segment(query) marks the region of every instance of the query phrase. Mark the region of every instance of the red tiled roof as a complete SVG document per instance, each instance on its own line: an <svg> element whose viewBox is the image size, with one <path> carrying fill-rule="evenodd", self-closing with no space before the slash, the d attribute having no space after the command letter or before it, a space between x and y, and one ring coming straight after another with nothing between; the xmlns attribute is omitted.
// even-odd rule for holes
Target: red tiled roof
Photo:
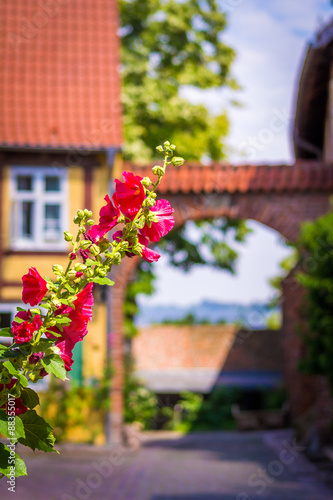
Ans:
<svg viewBox="0 0 333 500"><path fill-rule="evenodd" d="M262 191L266 192L293 191L333 191L333 165L325 164L314 161L299 161L292 165L248 165L234 166L226 164L213 164L209 166L205 166L198 164L185 164L177 168L170 166L158 189L160 193L197 193L201 192L210 193L216 192L241 193ZM132 164L126 164L124 169L133 171L136 175L147 176L154 180L150 166L139 166Z"/></svg>
<svg viewBox="0 0 333 500"><path fill-rule="evenodd" d="M119 56L117 5L116 0L59 0L55 2L37 2L33 0L0 0L0 147L75 148L101 149L120 146L122 140L121 127L120 86L118 70Z"/></svg>

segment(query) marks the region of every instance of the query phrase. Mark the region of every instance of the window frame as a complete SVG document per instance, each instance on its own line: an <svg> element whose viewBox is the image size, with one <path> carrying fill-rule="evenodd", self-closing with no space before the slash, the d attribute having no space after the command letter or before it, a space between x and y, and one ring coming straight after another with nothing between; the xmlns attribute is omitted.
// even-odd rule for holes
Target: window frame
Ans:
<svg viewBox="0 0 333 500"><path fill-rule="evenodd" d="M10 172L11 224L10 245L12 250L39 251L66 251L68 245L61 237L57 241L49 242L44 240L45 205L50 205L55 204L60 206L60 218L59 216L60 228L59 235L63 233L67 228L68 216L68 194L69 190L68 181L68 169L65 167L61 168L49 167L33 167L11 166ZM33 212L31 217L32 223L32 238L27 238L22 235L22 220L19 207L23 201L34 203ZM17 178L19 175L26 176L32 176L32 191L17 190ZM59 177L60 181L60 187L59 191L45 191L45 180L47 176L52 177ZM37 229L42 225L42 230Z"/></svg>
<svg viewBox="0 0 333 500"><path fill-rule="evenodd" d="M16 303L0 303L0 314L3 313L10 313L11 315L11 323L17 313L17 307L22 307L22 303L18 302ZM5 337L0 335L0 344L4 342L8 342L9 338L12 342L13 339L10 337ZM2 327L0 325L0 331Z"/></svg>

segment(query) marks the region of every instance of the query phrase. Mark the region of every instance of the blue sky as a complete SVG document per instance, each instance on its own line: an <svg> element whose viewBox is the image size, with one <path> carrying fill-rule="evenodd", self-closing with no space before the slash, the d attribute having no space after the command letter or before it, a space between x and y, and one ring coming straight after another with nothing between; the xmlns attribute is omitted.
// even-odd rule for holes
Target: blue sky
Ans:
<svg viewBox="0 0 333 500"><path fill-rule="evenodd" d="M203 101L214 113L228 108L231 125L228 141L230 161L235 164L242 163L291 163L293 159L292 145L290 139L297 85L308 42L312 40L316 31L333 15L329 0L225 0L220 2L229 13L229 24L224 40L236 50L237 56L232 72L243 89L235 94L225 89L205 92L193 92L187 88L184 92L191 101ZM238 248L240 253L237 276L231 276L225 272L200 268L184 274L169 267L165 255L155 266L155 271L158 276L157 293L151 298L141 298L148 304L194 304L206 299L227 302L249 303L256 300L264 301L273 295L268 279L279 274L279 263L291 250L286 249L280 236L274 231L250 220L249 225L255 230L248 239L248 243ZM243 104L241 108L234 108L228 103L235 98Z"/></svg>

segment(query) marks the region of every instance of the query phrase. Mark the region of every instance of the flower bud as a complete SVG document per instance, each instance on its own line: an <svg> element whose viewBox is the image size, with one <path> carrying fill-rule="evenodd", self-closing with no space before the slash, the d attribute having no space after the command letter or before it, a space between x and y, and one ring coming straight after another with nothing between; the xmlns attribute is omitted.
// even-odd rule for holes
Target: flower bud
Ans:
<svg viewBox="0 0 333 500"><path fill-rule="evenodd" d="M69 242L73 240L73 236L70 232L66 231L64 231L64 239Z"/></svg>
<svg viewBox="0 0 333 500"><path fill-rule="evenodd" d="M76 271L74 270L70 270L67 274L67 278L70 280L74 280L76 277Z"/></svg>
<svg viewBox="0 0 333 500"><path fill-rule="evenodd" d="M85 216L85 214L83 210L78 210L77 212L77 216L81 219L83 219Z"/></svg>
<svg viewBox="0 0 333 500"><path fill-rule="evenodd" d="M62 274L63 272L63 266L59 265L53 265L52 269L55 275L56 274Z"/></svg>
<svg viewBox="0 0 333 500"><path fill-rule="evenodd" d="M105 277L107 274L106 270L105 270L101 268L98 270L98 275L102 277Z"/></svg>
<svg viewBox="0 0 333 500"><path fill-rule="evenodd" d="M41 352L36 352L31 354L28 359L29 364L34 365L38 363L44 356L44 352L40 351Z"/></svg>
<svg viewBox="0 0 333 500"><path fill-rule="evenodd" d="M86 277L90 278L88 277L93 277L94 275L94 270L91 268L86 268L84 272L86 276Z"/></svg>
<svg viewBox="0 0 333 500"><path fill-rule="evenodd" d="M117 252L112 256L113 262L115 265L119 265L122 259L121 253Z"/></svg>
<svg viewBox="0 0 333 500"><path fill-rule="evenodd" d="M80 224L81 220L81 218L76 215L73 220L74 223L76 224Z"/></svg>
<svg viewBox="0 0 333 500"><path fill-rule="evenodd" d="M96 222L92 219L88 219L90 220L87 220L86 224L90 226L94 225L95 223Z"/></svg>
<svg viewBox="0 0 333 500"><path fill-rule="evenodd" d="M173 152L176 148L177 147L173 144L172 145L171 143L170 148Z"/></svg>
<svg viewBox="0 0 333 500"><path fill-rule="evenodd" d="M90 240L81 240L80 243L80 248L84 250L88 249L91 245L92 244Z"/></svg>
<svg viewBox="0 0 333 500"><path fill-rule="evenodd" d="M165 141L164 143L164 147L167 148L171 147L170 146L170 142L169 141Z"/></svg>
<svg viewBox="0 0 333 500"><path fill-rule="evenodd" d="M84 209L84 210L83 212L85 216L90 218L92 215L92 211L88 210L89 209Z"/></svg>
<svg viewBox="0 0 333 500"><path fill-rule="evenodd" d="M156 147L156 150L159 152L163 152L164 151L163 146L160 145Z"/></svg>
<svg viewBox="0 0 333 500"><path fill-rule="evenodd" d="M151 181L149 177L145 177L141 180L141 184L146 187L149 187L151 183Z"/></svg>
<svg viewBox="0 0 333 500"><path fill-rule="evenodd" d="M118 217L117 222L118 223L124 223L125 221L125 216L122 214Z"/></svg>
<svg viewBox="0 0 333 500"><path fill-rule="evenodd" d="M69 255L69 259L71 260L75 260L76 258L77 257L75 252L71 252Z"/></svg>
<svg viewBox="0 0 333 500"><path fill-rule="evenodd" d="M143 251L142 245L138 243L139 244L134 245L131 249L131 250L134 254L140 256L141 258L142 254L142 249Z"/></svg>
<svg viewBox="0 0 333 500"><path fill-rule="evenodd" d="M74 267L75 271L83 271L88 267L85 264L81 263L76 263Z"/></svg>
<svg viewBox="0 0 333 500"><path fill-rule="evenodd" d="M165 169L161 166L157 165L152 168L152 171L154 175L159 175L157 176L162 177L165 173Z"/></svg>
<svg viewBox="0 0 333 500"><path fill-rule="evenodd" d="M100 251L99 247L96 244L92 244L90 248L89 247L89 252L90 250L91 255L95 256L99 255Z"/></svg>
<svg viewBox="0 0 333 500"><path fill-rule="evenodd" d="M173 165L177 167L182 165L185 161L182 157L173 157L171 161Z"/></svg>
<svg viewBox="0 0 333 500"><path fill-rule="evenodd" d="M156 203L156 202L153 198L149 197L144 200L143 205L145 207L151 207L155 205Z"/></svg>
<svg viewBox="0 0 333 500"><path fill-rule="evenodd" d="M144 227L145 223L145 216L141 216L137 222L136 221L136 226L140 229L142 229Z"/></svg>

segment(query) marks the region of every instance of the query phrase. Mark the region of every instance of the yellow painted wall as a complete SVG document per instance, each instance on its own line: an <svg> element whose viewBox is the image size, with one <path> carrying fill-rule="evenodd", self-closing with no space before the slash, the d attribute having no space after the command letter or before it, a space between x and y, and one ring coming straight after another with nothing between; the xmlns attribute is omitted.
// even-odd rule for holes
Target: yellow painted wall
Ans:
<svg viewBox="0 0 333 500"><path fill-rule="evenodd" d="M102 303L94 305L92 321L88 325L88 333L83 342L83 379L97 378L101 378L105 369L106 355L107 336L106 309L106 304Z"/></svg>
<svg viewBox="0 0 333 500"><path fill-rule="evenodd" d="M27 253L18 255L14 252L3 256L2 269L2 280L18 286L5 286L0 291L0 301L7 301L20 302L22 292L21 279L22 275L27 273L30 267L35 267L42 276L46 275L53 279L52 265L60 264L66 268L68 261L68 255L66 251L63 255L51 255L46 252L42 254L31 254ZM83 342L83 378L100 378L103 374L106 357L107 308L106 304L98 302L98 296L93 311L93 317L88 326L88 333ZM83 168L73 166L69 171L68 230L75 235L77 226L72 222L77 210L85 208L85 173ZM92 189L92 207L94 220L98 223L100 209L105 203L104 198L108 191L111 173L104 155L100 157L101 165L93 168ZM9 187L10 167L5 167L3 174L3 188L2 205L3 251L10 251L10 192ZM115 161L118 178L121 174L122 166L121 156L117 153ZM68 245L68 253L72 247Z"/></svg>

